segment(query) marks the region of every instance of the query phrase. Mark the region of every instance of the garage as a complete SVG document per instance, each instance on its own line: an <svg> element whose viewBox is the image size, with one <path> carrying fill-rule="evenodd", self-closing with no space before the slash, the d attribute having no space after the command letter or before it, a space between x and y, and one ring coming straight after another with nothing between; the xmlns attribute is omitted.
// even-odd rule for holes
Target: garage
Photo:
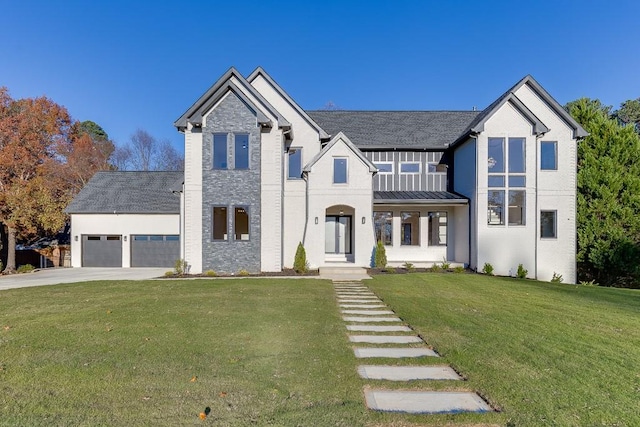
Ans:
<svg viewBox="0 0 640 427"><path fill-rule="evenodd" d="M122 267L122 235L82 235L82 267Z"/></svg>
<svg viewBox="0 0 640 427"><path fill-rule="evenodd" d="M174 267L176 260L180 258L180 246L179 235L131 235L131 267Z"/></svg>

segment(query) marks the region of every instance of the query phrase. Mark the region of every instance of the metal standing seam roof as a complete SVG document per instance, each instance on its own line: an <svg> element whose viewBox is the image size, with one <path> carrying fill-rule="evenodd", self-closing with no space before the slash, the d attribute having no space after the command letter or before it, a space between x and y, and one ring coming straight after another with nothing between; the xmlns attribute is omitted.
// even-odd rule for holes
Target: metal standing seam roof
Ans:
<svg viewBox="0 0 640 427"><path fill-rule="evenodd" d="M374 204L468 204L468 199L461 195L455 193L444 191L374 191Z"/></svg>
<svg viewBox="0 0 640 427"><path fill-rule="evenodd" d="M477 111L358 111L330 110L328 111L307 111L310 117L330 135L335 135L341 131L350 138L351 142L360 149L423 149L444 150L461 135L481 112Z"/></svg>
<svg viewBox="0 0 640 427"><path fill-rule="evenodd" d="M184 173L180 171L107 171L96 173L80 192L65 209L66 213L75 214L180 214L180 195L173 192L176 183L184 179Z"/></svg>

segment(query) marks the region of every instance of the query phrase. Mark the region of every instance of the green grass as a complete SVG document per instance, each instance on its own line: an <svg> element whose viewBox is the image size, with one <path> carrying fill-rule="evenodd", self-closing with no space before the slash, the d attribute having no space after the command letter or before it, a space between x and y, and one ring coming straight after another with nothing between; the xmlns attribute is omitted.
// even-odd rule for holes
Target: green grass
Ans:
<svg viewBox="0 0 640 427"><path fill-rule="evenodd" d="M366 283L443 355L419 363L449 363L469 379L461 383L422 381L401 384L361 380L330 282L313 279L170 280L137 282L97 282L0 291L0 426L151 426L215 425L220 426L404 426L409 425L634 426L640 418L640 292L459 274L381 275ZM362 389L368 387L475 390L501 409L502 413L423 416L374 413L365 409ZM213 410L204 422L197 417L208 405ZM366 364L389 361L367 359Z"/></svg>
<svg viewBox="0 0 640 427"><path fill-rule="evenodd" d="M503 412L494 420L512 426L637 426L640 422L640 291L600 288L471 275L431 274L413 274L392 276L380 276L367 283L383 300L411 325L456 369L468 378L465 384L469 389L477 391Z"/></svg>

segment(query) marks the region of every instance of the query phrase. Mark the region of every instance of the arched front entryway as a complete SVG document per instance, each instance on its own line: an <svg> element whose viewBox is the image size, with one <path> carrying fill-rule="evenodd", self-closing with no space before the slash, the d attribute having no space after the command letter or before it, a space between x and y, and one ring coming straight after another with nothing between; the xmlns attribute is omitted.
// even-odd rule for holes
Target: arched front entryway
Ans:
<svg viewBox="0 0 640 427"><path fill-rule="evenodd" d="M325 261L338 261L353 262L354 258L354 226L353 221L355 212L354 208L346 205L335 205L326 209L325 214L325 246Z"/></svg>

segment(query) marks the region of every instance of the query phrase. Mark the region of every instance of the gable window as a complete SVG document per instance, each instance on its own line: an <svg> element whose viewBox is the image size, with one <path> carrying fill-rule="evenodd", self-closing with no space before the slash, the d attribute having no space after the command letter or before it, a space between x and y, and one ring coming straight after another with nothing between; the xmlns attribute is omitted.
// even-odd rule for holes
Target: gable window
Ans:
<svg viewBox="0 0 640 427"><path fill-rule="evenodd" d="M420 231L419 227L420 223L420 216L419 212L401 212L401 245L419 246L420 244L419 239Z"/></svg>
<svg viewBox="0 0 640 427"><path fill-rule="evenodd" d="M223 206L213 206L213 240L227 240L227 207Z"/></svg>
<svg viewBox="0 0 640 427"><path fill-rule="evenodd" d="M347 183L347 174L348 158L334 158L333 182L335 184L343 184Z"/></svg>
<svg viewBox="0 0 640 427"><path fill-rule="evenodd" d="M213 169L227 169L227 134L213 134Z"/></svg>
<svg viewBox="0 0 640 427"><path fill-rule="evenodd" d="M234 222L234 239L237 241L242 241L249 240L249 219L248 208L244 207L235 207Z"/></svg>
<svg viewBox="0 0 640 427"><path fill-rule="evenodd" d="M235 163L234 165L235 169L249 169L249 134L235 134Z"/></svg>
<svg viewBox="0 0 640 427"><path fill-rule="evenodd" d="M540 238L557 238L557 211L554 210L550 211L540 211Z"/></svg>
<svg viewBox="0 0 640 427"><path fill-rule="evenodd" d="M541 170L557 170L557 141L541 141L541 145L540 149L541 155L541 161L540 166Z"/></svg>
<svg viewBox="0 0 640 427"><path fill-rule="evenodd" d="M428 226L428 246L447 246L447 211L440 211L438 212L429 212L428 215L429 219Z"/></svg>
<svg viewBox="0 0 640 427"><path fill-rule="evenodd" d="M288 179L300 179L302 174L302 148L295 148L291 147L288 152Z"/></svg>
<svg viewBox="0 0 640 427"><path fill-rule="evenodd" d="M487 224L492 225L525 225L526 214L525 205L526 193L524 189L526 185L526 138L508 138L505 145L505 138L488 138L488 180L487 184L490 189L488 193L488 201ZM505 201L508 205L505 210Z"/></svg>
<svg viewBox="0 0 640 427"><path fill-rule="evenodd" d="M402 162L400 165L400 173L407 174L419 174L420 172L420 163L418 162Z"/></svg>
<svg viewBox="0 0 640 427"><path fill-rule="evenodd" d="M375 229L375 234L376 242L382 241L385 246L392 246L392 221L393 217L392 212L385 211L387 212L374 212L373 216Z"/></svg>
<svg viewBox="0 0 640 427"><path fill-rule="evenodd" d="M393 172L393 163L391 162L376 162L378 163L374 163L375 166L378 170L378 174L392 174Z"/></svg>

